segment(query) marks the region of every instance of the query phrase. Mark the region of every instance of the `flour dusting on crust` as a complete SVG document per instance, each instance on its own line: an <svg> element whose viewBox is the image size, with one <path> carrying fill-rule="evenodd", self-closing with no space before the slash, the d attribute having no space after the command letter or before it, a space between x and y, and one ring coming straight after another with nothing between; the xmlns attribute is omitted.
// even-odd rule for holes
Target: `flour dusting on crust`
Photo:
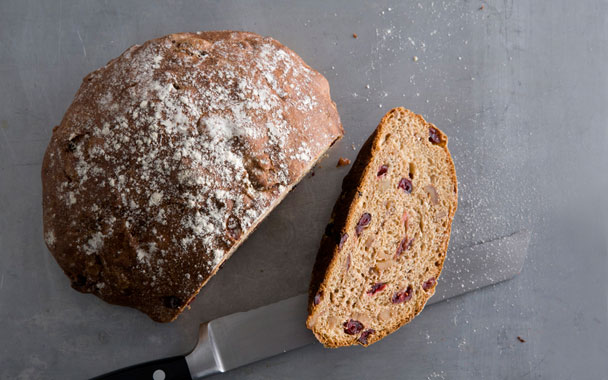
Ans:
<svg viewBox="0 0 608 380"><path fill-rule="evenodd" d="M68 274L77 278L79 290L94 292L111 302L130 303L133 291L152 297L168 293L177 299L164 300L165 306L180 308L261 219L342 133L337 113L324 78L305 64L297 55L274 40L243 32L205 32L171 35L132 47L100 69L87 76L60 126L56 129L45 160L45 224L53 228L55 238L47 233L47 244L60 243L59 231L69 235L72 241L61 243L54 253Z"/></svg>

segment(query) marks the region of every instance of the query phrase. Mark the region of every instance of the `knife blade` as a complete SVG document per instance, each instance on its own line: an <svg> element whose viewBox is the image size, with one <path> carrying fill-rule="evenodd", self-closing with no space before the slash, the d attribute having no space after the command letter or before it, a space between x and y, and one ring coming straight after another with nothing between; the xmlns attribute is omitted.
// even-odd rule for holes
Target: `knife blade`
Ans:
<svg viewBox="0 0 608 380"><path fill-rule="evenodd" d="M305 327L308 297L306 293L252 310L232 314L201 324L198 343L188 355L154 361L123 369L95 378L101 380L143 379L162 380L185 379L199 379L212 374L224 372L310 344L316 341L313 334ZM510 279L520 273L526 258L531 233L525 229L511 235L466 247L450 249L444 267L436 293L426 305L430 305L490 285Z"/></svg>

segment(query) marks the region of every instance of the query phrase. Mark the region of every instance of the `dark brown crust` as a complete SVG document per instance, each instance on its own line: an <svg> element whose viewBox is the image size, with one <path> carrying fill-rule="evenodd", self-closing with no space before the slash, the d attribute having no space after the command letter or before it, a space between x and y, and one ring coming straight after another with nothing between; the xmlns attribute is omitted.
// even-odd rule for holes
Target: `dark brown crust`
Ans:
<svg viewBox="0 0 608 380"><path fill-rule="evenodd" d="M96 295L110 303L134 307L149 315L154 321L165 322L173 320L186 308L203 286L275 206L343 134L338 112L330 98L328 81L290 50L271 38L245 32L218 31L175 34L158 38L130 48L103 67L87 75L59 126L55 127L42 164L43 219L47 246L72 283L73 289ZM212 189L229 193L218 218L226 216L223 226L227 226L230 215L239 218L247 211L257 211L250 225L235 239L225 231L213 231L214 239L211 244L193 233L191 227L180 226L180 221L199 210L205 216L213 216L204 201L215 201L200 184L182 183L177 177L181 169L205 174L214 187L216 174L207 174L189 158L167 166L165 172L151 171L150 180L144 179L137 162L150 151L143 148L129 151L139 139L151 135L150 125L163 125L167 118L164 107L158 119L141 126L135 112L147 113L151 106L132 107L143 101L159 107L164 105L164 99L192 104L200 114L179 113L189 137L212 135L199 123L209 116L223 116L208 101L216 102L213 91L220 87L226 89L226 104L239 104L252 98L239 87L233 86L224 75L228 66L233 67L232 77L248 81L281 100L256 114L245 106L241 112L251 118L251 126L261 137L237 136L229 149L240 159L257 192L251 208L242 207L240 216L233 206L236 193L244 198L241 187L230 185ZM180 135L168 133L169 127L157 131L159 138L153 142L159 150L152 162L156 163L171 159L181 139ZM274 121L272 114L277 108L281 110L289 135L282 147L277 142L268 149L270 138L267 122ZM251 57L259 58L264 51L271 60L291 59L290 71L278 62L272 70L262 63L259 68ZM149 183L162 177L162 201L150 207ZM126 186L123 190L107 183L116 175L116 160L125 167ZM161 97L156 87L142 87L147 74L162 90L173 85L175 91ZM161 254L148 250L149 261L140 260L138 249L154 242ZM107 149L106 143L117 136L130 138L123 148ZM87 250L86 243L98 232L102 233L105 241L93 250ZM293 149L304 146L303 141L312 141L310 149L297 158ZM187 206L184 187L197 202L197 209ZM120 201L125 192L138 207L126 207ZM160 209L166 212L166 221L162 224L154 219ZM317 100L306 104L309 108L297 108L306 95ZM114 129L115 117L123 117L127 126ZM103 124L108 124L113 129L100 135ZM193 151L204 154L204 146L195 145ZM110 94L108 101L99 101L103 94ZM94 172L79 164L83 163L95 168ZM101 152L105 157L94 156L91 152ZM192 239L186 247L181 239ZM178 109L182 103L174 103L171 108ZM75 157L75 145L82 157ZM223 251L220 258L213 251Z"/></svg>
<svg viewBox="0 0 608 380"><path fill-rule="evenodd" d="M382 119L376 129L362 147L351 169L344 179L342 186L342 192L334 207L330 223L334 226L323 235L313 270L309 293L309 297L307 325L310 329L311 316L316 307L314 300L315 295L325 293L324 282L331 271L340 269L334 268L337 264L339 236L346 231L346 225L352 222L351 208L356 197L364 190L361 186L361 182L371 168L367 166L374 154L380 150L379 143L377 138L387 122L395 113L400 113L409 118L416 119L430 128L436 129L441 141L438 145L445 149L447 159L449 160L450 176L454 185L454 199L453 206L449 211L449 220L448 229L443 240L442 253L438 260L440 262L438 278L442 270L449 242L452 221L457 208L458 193L456 171L447 144L449 139L441 130L431 123L427 122L421 115L416 114L402 107L398 107L388 112ZM400 320L395 320L392 326L388 329L369 336L366 344L355 342L365 346L370 345L409 322L422 311L426 302L434 293L434 287L426 293L427 297L416 305L415 312L409 315L403 315ZM327 347L333 348L345 345L326 337L320 336L315 332L316 337Z"/></svg>
<svg viewBox="0 0 608 380"><path fill-rule="evenodd" d="M313 269L311 283L309 289L309 305L308 309L310 314L314 305L314 298L326 276L326 273L336 251L350 211L350 206L358 194L359 188L359 183L364 174L364 170L371 157L373 143L377 134L378 130L376 129L363 145L347 175L343 179L341 195L336 202L331 215L330 221L322 238Z"/></svg>

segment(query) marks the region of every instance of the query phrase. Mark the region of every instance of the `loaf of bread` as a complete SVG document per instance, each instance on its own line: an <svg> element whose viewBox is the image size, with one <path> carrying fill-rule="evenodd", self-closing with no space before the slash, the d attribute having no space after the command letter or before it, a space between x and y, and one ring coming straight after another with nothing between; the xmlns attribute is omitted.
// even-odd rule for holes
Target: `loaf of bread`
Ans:
<svg viewBox="0 0 608 380"><path fill-rule="evenodd" d="M327 80L307 65L298 55L275 40L244 32L219 31L167 35L130 48L103 67L87 75L59 126L55 127L42 166L44 236L48 247L77 290L94 294L108 302L137 308L159 322L171 321L191 302L201 288L264 218L343 133L338 113L331 99Z"/></svg>
<svg viewBox="0 0 608 380"><path fill-rule="evenodd" d="M343 182L341 195L335 206L331 220L323 237L313 272L309 296L309 313L307 325L327 348L358 344L365 346L373 343L407 323L419 313L432 295L442 268L449 241L452 220L457 207L457 182L454 165L447 147L447 137L441 131L421 117L403 108L396 108L386 114L375 131L362 148L351 170Z"/></svg>

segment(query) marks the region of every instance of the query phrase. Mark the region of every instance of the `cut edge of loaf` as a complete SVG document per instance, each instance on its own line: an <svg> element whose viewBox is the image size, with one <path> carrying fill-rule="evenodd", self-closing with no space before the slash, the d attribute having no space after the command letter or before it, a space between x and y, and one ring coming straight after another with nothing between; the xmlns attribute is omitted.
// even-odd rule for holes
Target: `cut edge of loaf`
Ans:
<svg viewBox="0 0 608 380"><path fill-rule="evenodd" d="M456 173L452 158L447 146L448 137L433 124L428 122L420 115L414 113L402 107L398 107L390 111L383 117L378 126L362 147L351 169L344 179L342 185L342 192L334 207L331 220L322 239L314 266L309 292L307 327L312 330L316 337L325 347L334 348L356 344L367 346L379 340L408 323L421 312L429 298L434 294L436 283L426 293L426 297L422 298L418 297L421 301L416 304L413 313L401 315L393 320L389 327L370 335L364 343L350 339L337 340L323 334L314 328L315 312L320 305L315 305L315 295L329 291L325 287L329 273L338 270L339 240L348 225L356 224L358 215L350 214L358 193L362 192L361 183L371 170L376 170L370 164L372 159L380 150L380 138L388 127L388 123L396 114L400 114L409 121L415 121L437 131L440 142L435 145L440 145L445 151L450 173L446 173L454 184L454 193L449 211L447 231L441 245L442 254L439 260L437 279L442 269L449 242L452 221L457 208L458 194Z"/></svg>
<svg viewBox="0 0 608 380"><path fill-rule="evenodd" d="M180 309L176 309L176 313L171 319L165 322L171 322L178 318L178 317L184 310L189 308L190 303L196 298L202 289L207 283L220 270L223 265L232 255L249 237L265 219L284 199L301 181L323 158L335 143L339 141L344 136L342 135L336 137L332 143L322 152L318 155L293 183L289 185L285 191L277 198L261 216L257 222L245 233L243 234L242 239L231 248L224 256L221 261L211 273L207 279L203 282L197 290Z"/></svg>

